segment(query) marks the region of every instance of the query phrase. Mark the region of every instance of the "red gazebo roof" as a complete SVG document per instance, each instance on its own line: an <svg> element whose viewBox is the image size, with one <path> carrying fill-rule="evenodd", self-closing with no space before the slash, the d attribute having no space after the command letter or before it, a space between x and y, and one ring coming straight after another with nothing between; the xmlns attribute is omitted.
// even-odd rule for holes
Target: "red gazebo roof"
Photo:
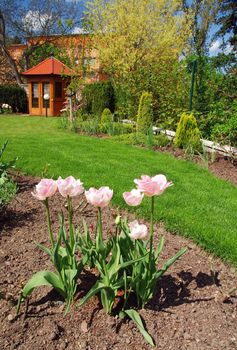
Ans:
<svg viewBox="0 0 237 350"><path fill-rule="evenodd" d="M67 66L57 59L53 57L50 57L41 62L35 66L22 73L22 75L28 76L33 75L51 75L51 74L55 75L68 74L72 73L72 70L69 68Z"/></svg>

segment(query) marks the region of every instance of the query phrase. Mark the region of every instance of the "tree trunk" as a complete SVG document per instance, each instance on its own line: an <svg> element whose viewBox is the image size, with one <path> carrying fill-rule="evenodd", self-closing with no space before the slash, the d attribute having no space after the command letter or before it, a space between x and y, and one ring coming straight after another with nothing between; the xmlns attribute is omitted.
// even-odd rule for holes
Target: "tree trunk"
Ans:
<svg viewBox="0 0 237 350"><path fill-rule="evenodd" d="M7 60L7 61L11 68L13 74L16 80L17 84L21 86L22 82L21 76L19 72L16 64L14 60L11 56L7 48L6 41L5 22L5 20L3 14L0 9L0 46L2 50L3 54Z"/></svg>

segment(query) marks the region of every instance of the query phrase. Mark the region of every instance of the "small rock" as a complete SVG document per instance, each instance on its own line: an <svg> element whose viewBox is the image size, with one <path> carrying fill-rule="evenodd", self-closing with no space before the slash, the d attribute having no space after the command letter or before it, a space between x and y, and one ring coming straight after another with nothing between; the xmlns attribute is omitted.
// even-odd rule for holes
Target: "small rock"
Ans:
<svg viewBox="0 0 237 350"><path fill-rule="evenodd" d="M59 345L58 348L59 350L63 350L66 349L67 345L66 342L62 341Z"/></svg>
<svg viewBox="0 0 237 350"><path fill-rule="evenodd" d="M83 341L83 340L79 342L78 342L76 350L87 350L88 343L86 342L88 341Z"/></svg>
<svg viewBox="0 0 237 350"><path fill-rule="evenodd" d="M86 321L84 320L81 324L81 330L83 333L87 333L88 331L88 326Z"/></svg>
<svg viewBox="0 0 237 350"><path fill-rule="evenodd" d="M12 322L14 320L14 316L11 314L10 314L7 316L7 320L10 322Z"/></svg>

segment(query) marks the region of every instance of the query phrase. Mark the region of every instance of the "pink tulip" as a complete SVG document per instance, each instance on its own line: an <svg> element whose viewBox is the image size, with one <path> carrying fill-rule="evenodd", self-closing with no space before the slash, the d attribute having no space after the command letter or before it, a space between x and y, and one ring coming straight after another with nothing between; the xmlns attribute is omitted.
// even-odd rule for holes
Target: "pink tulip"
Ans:
<svg viewBox="0 0 237 350"><path fill-rule="evenodd" d="M60 176L57 181L58 189L60 193L63 197L74 197L79 195L83 193L84 191L83 184L79 179L77 180L72 176L66 177L68 178L62 179Z"/></svg>
<svg viewBox="0 0 237 350"><path fill-rule="evenodd" d="M36 185L35 190L34 192L31 192L32 195L39 200L43 201L44 200L54 195L57 190L57 182L52 179L41 179L41 181Z"/></svg>
<svg viewBox="0 0 237 350"><path fill-rule="evenodd" d="M137 189L142 192L147 196L151 197L155 195L161 195L166 188L172 185L172 182L167 182L167 180L165 176L160 174L153 177L150 177L146 175L141 176L141 179L135 179L134 181L137 186Z"/></svg>
<svg viewBox="0 0 237 350"><path fill-rule="evenodd" d="M105 186L98 189L92 188L91 188L87 191L85 191L85 195L88 202L89 203L97 207L102 208L106 207L109 203L113 195L113 191L107 186Z"/></svg>
<svg viewBox="0 0 237 350"><path fill-rule="evenodd" d="M143 224L139 224L137 220L135 220L128 224L128 225L130 229L130 237L133 239L140 239L145 240L147 239L149 235L148 231L147 226Z"/></svg>
<svg viewBox="0 0 237 350"><path fill-rule="evenodd" d="M126 203L130 206L136 206L140 205L144 196L143 192L142 194L138 189L132 189L131 192L125 192L123 193L123 197Z"/></svg>

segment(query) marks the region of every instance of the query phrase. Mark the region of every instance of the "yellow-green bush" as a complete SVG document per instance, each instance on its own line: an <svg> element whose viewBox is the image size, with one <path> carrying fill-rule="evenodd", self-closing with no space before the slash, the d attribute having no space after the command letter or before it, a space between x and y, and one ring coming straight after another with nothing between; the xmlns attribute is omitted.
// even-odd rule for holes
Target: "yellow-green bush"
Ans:
<svg viewBox="0 0 237 350"><path fill-rule="evenodd" d="M109 108L105 108L102 113L101 118L101 124L110 123L114 122L113 121L113 116Z"/></svg>
<svg viewBox="0 0 237 350"><path fill-rule="evenodd" d="M200 136L201 138L200 132L198 128L196 119L192 113L188 114L189 113L183 113L180 119L176 130L176 134L174 142L175 146L179 148L186 148L192 146L192 148L196 150L200 149L201 145Z"/></svg>
<svg viewBox="0 0 237 350"><path fill-rule="evenodd" d="M140 98L138 111L137 120L137 124L136 129L138 133L140 133L147 134L149 130L152 125L153 119L153 115L152 98L152 94L148 92L143 92Z"/></svg>

